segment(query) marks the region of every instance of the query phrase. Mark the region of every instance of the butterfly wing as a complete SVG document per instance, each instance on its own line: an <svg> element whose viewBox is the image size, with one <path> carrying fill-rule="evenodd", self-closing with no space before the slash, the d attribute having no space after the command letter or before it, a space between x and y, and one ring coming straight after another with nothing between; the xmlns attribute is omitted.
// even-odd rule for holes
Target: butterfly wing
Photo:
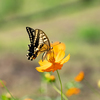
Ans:
<svg viewBox="0 0 100 100"><path fill-rule="evenodd" d="M30 44L28 45L29 47L28 51L30 52L27 54L28 60L32 60L36 58L37 56L37 51L35 54L34 52L38 45L39 38L39 34L38 33L37 34L35 30L29 27L26 27L26 29L28 33L30 41Z"/></svg>
<svg viewBox="0 0 100 100"><path fill-rule="evenodd" d="M29 27L26 27L26 29L28 33L31 45L32 43L33 45L34 41L36 35L35 30Z"/></svg>
<svg viewBox="0 0 100 100"><path fill-rule="evenodd" d="M40 31L40 38L39 42L40 46L40 52L44 52L42 56L42 61L45 59L51 48L49 39L48 38L46 34L41 30Z"/></svg>
<svg viewBox="0 0 100 100"><path fill-rule="evenodd" d="M39 42L40 46L39 44L40 52L49 51L50 49L50 42L46 34L41 30L39 30L40 35Z"/></svg>

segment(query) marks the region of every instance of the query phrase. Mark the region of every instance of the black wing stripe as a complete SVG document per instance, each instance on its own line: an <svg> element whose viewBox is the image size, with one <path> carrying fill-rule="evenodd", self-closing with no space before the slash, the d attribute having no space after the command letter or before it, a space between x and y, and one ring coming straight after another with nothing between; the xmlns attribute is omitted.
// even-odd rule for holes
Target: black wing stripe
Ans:
<svg viewBox="0 0 100 100"><path fill-rule="evenodd" d="M28 33L30 41L33 45L34 42L35 34L35 30L31 28L27 27L26 28L26 29Z"/></svg>

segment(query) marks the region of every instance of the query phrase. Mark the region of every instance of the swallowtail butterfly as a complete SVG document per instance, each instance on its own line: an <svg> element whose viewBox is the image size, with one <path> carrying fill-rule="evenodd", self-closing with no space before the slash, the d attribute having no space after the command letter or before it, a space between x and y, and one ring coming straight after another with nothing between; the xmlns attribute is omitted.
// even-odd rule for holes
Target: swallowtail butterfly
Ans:
<svg viewBox="0 0 100 100"><path fill-rule="evenodd" d="M46 56L48 53L52 48L50 45L50 42L47 36L43 31L39 29L35 29L35 30L29 27L26 27L26 29L28 33L30 41L30 44L27 46L29 47L28 51L29 51L27 55L28 60L32 60L36 58L40 53L43 53L42 58L42 62L46 57Z"/></svg>

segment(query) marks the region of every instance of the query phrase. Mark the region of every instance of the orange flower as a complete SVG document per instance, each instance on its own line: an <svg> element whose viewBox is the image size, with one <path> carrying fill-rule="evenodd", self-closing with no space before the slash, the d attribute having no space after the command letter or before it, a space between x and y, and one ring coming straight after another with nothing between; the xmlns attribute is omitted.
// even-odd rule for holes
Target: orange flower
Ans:
<svg viewBox="0 0 100 100"><path fill-rule="evenodd" d="M25 98L27 99L23 99L26 100L34 100L30 98Z"/></svg>
<svg viewBox="0 0 100 100"><path fill-rule="evenodd" d="M1 80L2 81L2 83L0 82L0 87L4 87L3 84L6 85L6 82L4 80ZM2 83L4 83L2 84Z"/></svg>
<svg viewBox="0 0 100 100"><path fill-rule="evenodd" d="M65 44L64 43L56 42L52 44L51 43L51 48L52 46L55 53L56 54L58 54L60 49L63 49L61 50L65 51Z"/></svg>
<svg viewBox="0 0 100 100"><path fill-rule="evenodd" d="M54 73L54 71L62 68L63 64L67 62L70 58L70 54L66 57L64 59L65 53L65 45L62 43L58 43L60 44L53 43L55 44L51 44L53 45L53 49L47 56L47 60L42 61L42 60L39 61L40 67L36 67L36 70L40 72L48 72L53 71Z"/></svg>
<svg viewBox="0 0 100 100"><path fill-rule="evenodd" d="M68 91L66 93L67 96L71 96L75 94L79 94L80 93L80 89L76 88L72 88L68 89Z"/></svg>
<svg viewBox="0 0 100 100"><path fill-rule="evenodd" d="M75 81L78 81L79 82L83 80L84 76L84 72L82 71L75 77Z"/></svg>
<svg viewBox="0 0 100 100"><path fill-rule="evenodd" d="M53 75L51 75L50 78L51 81L55 81L55 76Z"/></svg>

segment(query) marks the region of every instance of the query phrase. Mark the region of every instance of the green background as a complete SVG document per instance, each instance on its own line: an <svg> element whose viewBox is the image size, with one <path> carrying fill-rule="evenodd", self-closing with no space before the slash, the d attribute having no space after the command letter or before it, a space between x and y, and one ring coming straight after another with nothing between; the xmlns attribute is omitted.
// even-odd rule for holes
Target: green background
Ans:
<svg viewBox="0 0 100 100"><path fill-rule="evenodd" d="M97 83L100 78L100 0L0 0L0 79L5 80L7 84L7 87L12 94L16 97L23 98L21 97L28 96L39 96L44 96L44 94L42 95L38 92L38 89L41 85L41 77L40 73L35 70L35 67L39 66L38 62L41 58L41 54L36 60L32 61L28 61L26 56L29 42L28 33L27 35L26 28L27 26L31 27L34 29L38 28L42 30L46 33L49 38L51 42L59 41L65 43L66 47L66 56L70 53L71 57L69 61L61 68L63 69L59 71L62 79L63 85L64 86L69 81L74 79L74 78L80 71L84 71L85 75L85 79L96 89L100 92L100 90L97 85ZM100 98L97 97L95 93L94 93L86 86L84 82L81 82L82 86L80 94L71 97L68 99L75 100L100 100ZM52 97L50 98L55 98L59 96L53 88L49 88L52 86L49 86L46 92L46 95ZM0 94L5 93L6 93L5 89L0 89ZM64 89L63 90L65 94L66 90L63 86ZM52 73L55 74L56 76L56 73Z"/></svg>

